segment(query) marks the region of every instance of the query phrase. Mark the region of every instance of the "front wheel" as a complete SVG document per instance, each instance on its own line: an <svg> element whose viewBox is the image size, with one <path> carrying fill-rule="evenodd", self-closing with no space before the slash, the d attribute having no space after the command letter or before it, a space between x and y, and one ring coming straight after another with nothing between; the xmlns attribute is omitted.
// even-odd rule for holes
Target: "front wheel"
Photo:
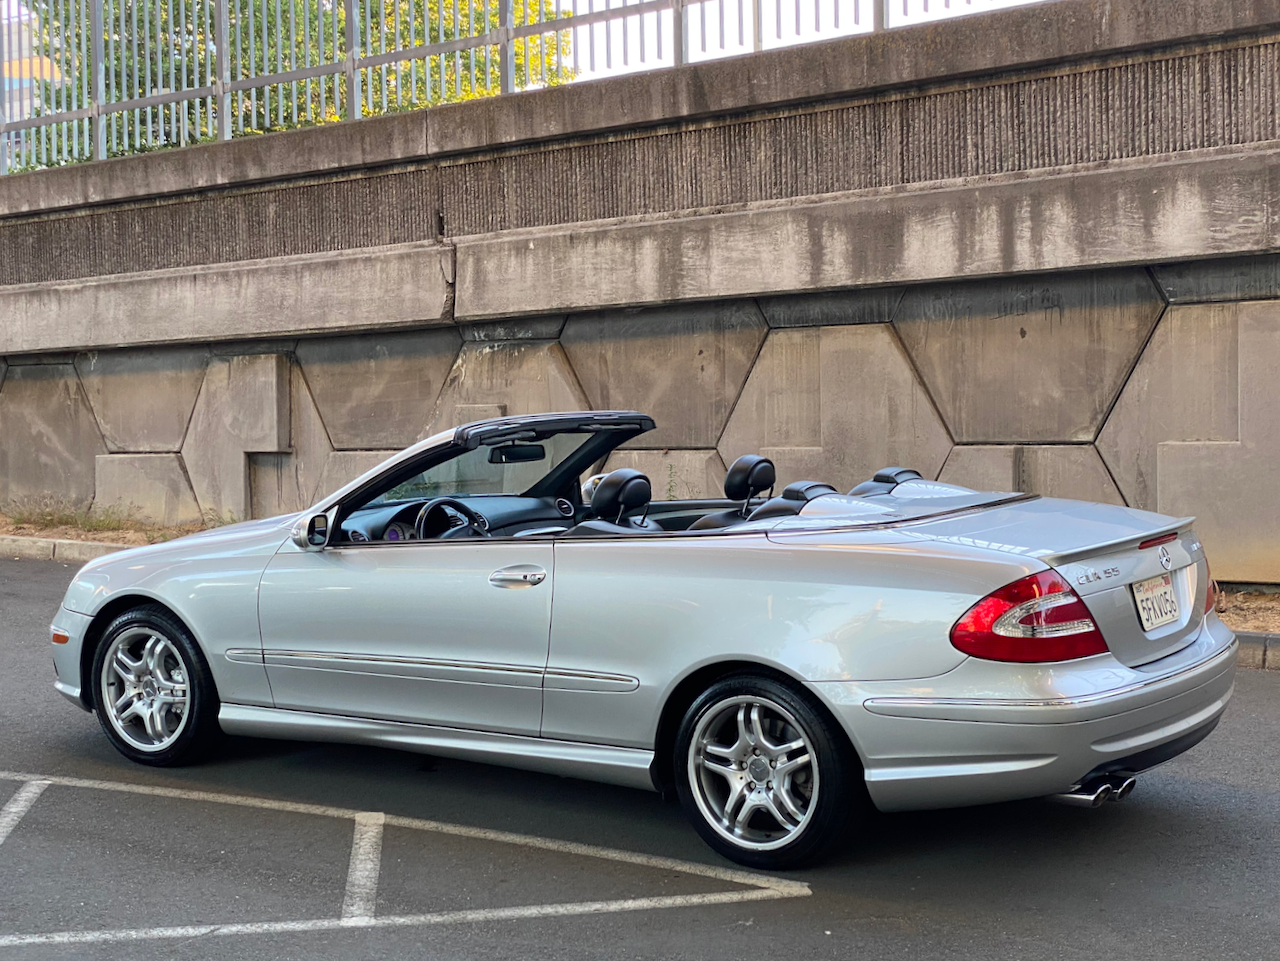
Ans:
<svg viewBox="0 0 1280 961"><path fill-rule="evenodd" d="M114 747L131 760L154 766L172 766L198 760L212 745L220 732L216 721L220 702L205 659L185 626L165 609L150 605L125 612L109 623L95 652L92 670L96 711L101 726Z"/></svg>
<svg viewBox="0 0 1280 961"><path fill-rule="evenodd" d="M857 762L843 737L802 695L772 678L742 675L722 679L701 695L687 710L676 738L675 770L680 801L696 829L711 847L732 860L748 866L770 869L794 868L812 862L840 847L851 821L860 815Z"/></svg>

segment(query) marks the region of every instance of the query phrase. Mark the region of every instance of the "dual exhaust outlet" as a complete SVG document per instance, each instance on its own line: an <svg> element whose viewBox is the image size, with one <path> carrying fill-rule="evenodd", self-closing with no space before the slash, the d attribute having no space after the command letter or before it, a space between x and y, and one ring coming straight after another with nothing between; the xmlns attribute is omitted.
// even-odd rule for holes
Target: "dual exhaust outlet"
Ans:
<svg viewBox="0 0 1280 961"><path fill-rule="evenodd" d="M1051 796L1051 800L1068 805L1090 808L1096 808L1109 801L1116 802L1123 801L1133 790L1137 783L1135 777L1122 775L1102 775L1088 780L1072 791Z"/></svg>

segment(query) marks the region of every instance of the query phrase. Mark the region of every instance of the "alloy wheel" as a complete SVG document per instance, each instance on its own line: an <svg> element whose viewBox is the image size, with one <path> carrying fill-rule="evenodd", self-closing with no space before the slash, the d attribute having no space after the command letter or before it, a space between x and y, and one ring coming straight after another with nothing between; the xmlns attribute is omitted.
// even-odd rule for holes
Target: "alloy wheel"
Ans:
<svg viewBox="0 0 1280 961"><path fill-rule="evenodd" d="M699 719L688 748L688 778L697 805L709 826L726 840L739 847L757 851L776 850L794 841L810 822L818 800L819 782L811 741L792 713L772 699L756 695L739 695L716 703Z"/></svg>
<svg viewBox="0 0 1280 961"><path fill-rule="evenodd" d="M101 708L114 730L133 748L148 753L163 751L173 745L186 726L190 712L190 671L174 640L151 628L133 627L123 631L113 639L103 659L101 671Z"/></svg>

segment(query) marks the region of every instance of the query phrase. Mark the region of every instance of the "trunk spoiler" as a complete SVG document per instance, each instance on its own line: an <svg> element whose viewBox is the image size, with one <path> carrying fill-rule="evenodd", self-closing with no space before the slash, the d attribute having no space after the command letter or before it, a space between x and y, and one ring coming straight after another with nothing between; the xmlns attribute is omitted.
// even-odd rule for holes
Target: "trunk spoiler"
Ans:
<svg viewBox="0 0 1280 961"><path fill-rule="evenodd" d="M1169 524L1137 534L1089 546L1056 553L1036 554L1037 559L1052 567L1057 567L1105 554L1135 548L1144 541L1172 533L1183 533L1190 530L1196 519L1195 517L1184 517Z"/></svg>

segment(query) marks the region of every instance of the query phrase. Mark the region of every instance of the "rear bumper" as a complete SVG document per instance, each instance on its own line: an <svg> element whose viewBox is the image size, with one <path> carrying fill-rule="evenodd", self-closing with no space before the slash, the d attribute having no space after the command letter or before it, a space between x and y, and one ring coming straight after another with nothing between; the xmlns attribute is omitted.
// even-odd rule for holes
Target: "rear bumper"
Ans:
<svg viewBox="0 0 1280 961"><path fill-rule="evenodd" d="M1042 796L1069 791L1094 773L1138 773L1180 754L1207 736L1219 722L1233 691L1238 646L1232 633L1211 615L1188 647L1157 663L1129 669L1109 655L1041 667L970 660L945 676L916 681L815 683L810 686L841 720L862 755L870 796L880 809L890 811L966 806Z"/></svg>

